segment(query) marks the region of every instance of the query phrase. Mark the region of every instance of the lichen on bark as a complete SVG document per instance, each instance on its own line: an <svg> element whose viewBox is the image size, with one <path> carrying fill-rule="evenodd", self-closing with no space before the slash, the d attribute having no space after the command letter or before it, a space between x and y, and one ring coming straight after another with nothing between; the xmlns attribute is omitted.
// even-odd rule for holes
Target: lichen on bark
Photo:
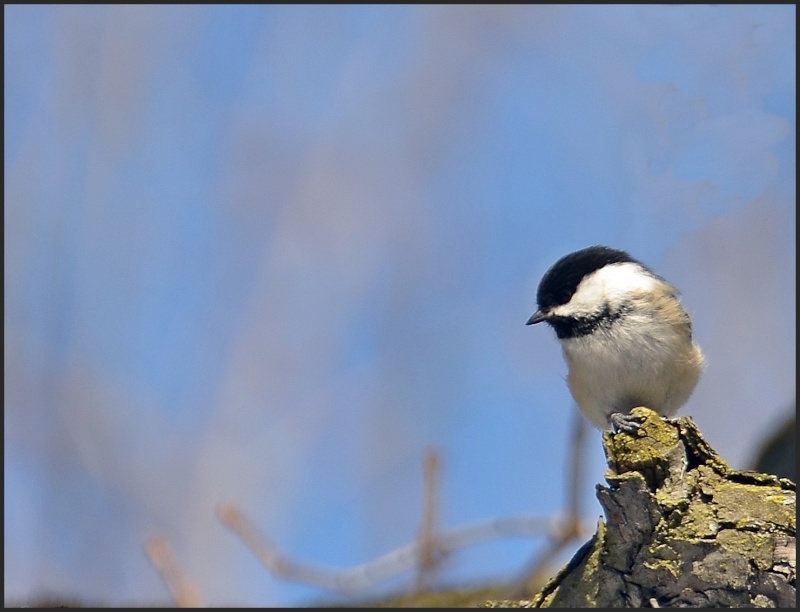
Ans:
<svg viewBox="0 0 800 612"><path fill-rule="evenodd" d="M606 518L598 523L597 532L527 605L531 607L796 607L796 487L792 481L767 474L734 470L706 443L690 416L666 420L645 407L633 410L645 419L638 434L604 432L603 442L608 464L605 476L608 486L597 485L597 494Z"/></svg>

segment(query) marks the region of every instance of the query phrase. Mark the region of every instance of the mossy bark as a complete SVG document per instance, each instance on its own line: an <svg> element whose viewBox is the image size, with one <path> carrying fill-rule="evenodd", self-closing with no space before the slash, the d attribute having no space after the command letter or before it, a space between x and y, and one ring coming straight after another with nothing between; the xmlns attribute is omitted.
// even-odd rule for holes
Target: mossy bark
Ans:
<svg viewBox="0 0 800 612"><path fill-rule="evenodd" d="M664 419L646 408L637 409L646 420L637 435L605 432L603 442L609 467L605 476L609 486L597 485L597 494L605 515L592 539L579 550L574 557L525 607L795 607L796 487L792 481L765 474L732 470L704 440L691 418Z"/></svg>

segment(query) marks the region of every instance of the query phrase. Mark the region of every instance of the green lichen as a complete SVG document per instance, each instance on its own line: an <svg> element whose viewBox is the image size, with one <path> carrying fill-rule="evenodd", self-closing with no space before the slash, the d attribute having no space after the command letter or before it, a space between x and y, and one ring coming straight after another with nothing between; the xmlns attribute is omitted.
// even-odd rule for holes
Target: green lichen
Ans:
<svg viewBox="0 0 800 612"><path fill-rule="evenodd" d="M598 523L597 531L594 537L582 547L570 563L551 579L541 592L532 599L532 607L562 607L566 597L570 598L571 605L576 605L573 598L576 592L581 592L580 607L597 607L597 596L603 585L603 566L602 553L606 547L605 542L607 531L604 523L601 519Z"/></svg>
<svg viewBox="0 0 800 612"><path fill-rule="evenodd" d="M734 525L740 529L764 528L770 525L788 525L793 531L796 527L796 496L788 494L782 490L764 486L746 484L729 481L717 483L713 490L713 502L717 510L719 521Z"/></svg>
<svg viewBox="0 0 800 612"><path fill-rule="evenodd" d="M703 503L692 503L688 507L682 522L671 531L672 537L679 537L685 539L701 539L714 537L719 529L719 523L716 513L716 507L712 505Z"/></svg>
<svg viewBox="0 0 800 612"><path fill-rule="evenodd" d="M606 455L613 470L619 475L635 471L642 473L652 489L657 488L668 475L668 458L680 448L680 440L677 429L664 421L654 412L646 408L634 408L631 413L644 419L636 434L606 432L604 436Z"/></svg>
<svg viewBox="0 0 800 612"><path fill-rule="evenodd" d="M644 420L637 434L605 432L604 443L609 468L605 474L609 487L598 486L598 498L606 513L607 525L600 520L596 537L529 603L535 607L639 607L653 601L670 606L770 607L794 605L793 560L796 525L796 485L791 481L768 475L731 469L706 442L690 418L664 419L645 407L632 410Z"/></svg>
<svg viewBox="0 0 800 612"><path fill-rule="evenodd" d="M718 534L716 541L720 548L729 552L746 556L761 570L771 570L774 556L775 542L774 536L768 533L725 529Z"/></svg>
<svg viewBox="0 0 800 612"><path fill-rule="evenodd" d="M660 576L663 576L664 572L668 573L672 579L679 577L682 573L682 564L679 559L650 558L642 564L651 571ZM660 578L657 582L661 582Z"/></svg>

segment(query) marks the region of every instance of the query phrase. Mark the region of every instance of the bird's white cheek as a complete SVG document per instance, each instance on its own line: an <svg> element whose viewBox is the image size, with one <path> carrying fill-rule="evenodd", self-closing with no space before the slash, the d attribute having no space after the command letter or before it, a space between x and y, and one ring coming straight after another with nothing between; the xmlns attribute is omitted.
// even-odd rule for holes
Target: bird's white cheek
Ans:
<svg viewBox="0 0 800 612"><path fill-rule="evenodd" d="M581 281L569 302L554 309L553 313L560 316L591 316L609 308L613 310L621 304L629 300L631 295L652 292L656 286L657 281L650 275L643 272L639 265L631 263L620 263L606 266L587 276Z"/></svg>

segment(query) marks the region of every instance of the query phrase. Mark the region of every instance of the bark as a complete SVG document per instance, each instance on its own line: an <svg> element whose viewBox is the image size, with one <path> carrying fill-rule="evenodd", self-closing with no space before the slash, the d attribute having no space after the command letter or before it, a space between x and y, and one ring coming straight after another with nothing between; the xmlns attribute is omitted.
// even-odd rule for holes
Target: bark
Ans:
<svg viewBox="0 0 800 612"><path fill-rule="evenodd" d="M605 515L593 536L531 602L515 602L529 607L795 607L796 487L792 481L767 474L732 470L705 441L691 418L664 419L646 408L634 409L647 419L638 435L605 432L603 442L609 467L605 476L609 486L597 485L597 494ZM515 605L512 601L493 605Z"/></svg>

